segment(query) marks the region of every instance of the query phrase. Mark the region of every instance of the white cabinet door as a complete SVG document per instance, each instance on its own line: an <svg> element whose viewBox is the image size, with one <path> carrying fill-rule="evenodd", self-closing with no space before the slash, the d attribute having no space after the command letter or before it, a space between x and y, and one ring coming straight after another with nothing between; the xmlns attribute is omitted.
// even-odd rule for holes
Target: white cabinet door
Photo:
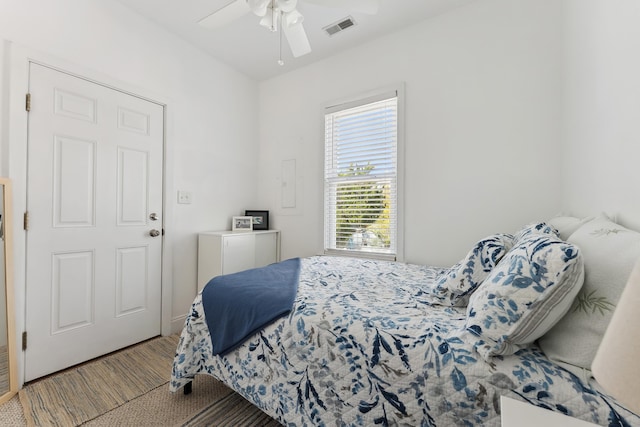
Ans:
<svg viewBox="0 0 640 427"><path fill-rule="evenodd" d="M255 236L252 234L237 234L224 236L223 241L224 248L223 253L223 274L230 274L255 267Z"/></svg>
<svg viewBox="0 0 640 427"><path fill-rule="evenodd" d="M264 234L255 234L255 267L260 267L268 265L278 261L278 233L266 233Z"/></svg>

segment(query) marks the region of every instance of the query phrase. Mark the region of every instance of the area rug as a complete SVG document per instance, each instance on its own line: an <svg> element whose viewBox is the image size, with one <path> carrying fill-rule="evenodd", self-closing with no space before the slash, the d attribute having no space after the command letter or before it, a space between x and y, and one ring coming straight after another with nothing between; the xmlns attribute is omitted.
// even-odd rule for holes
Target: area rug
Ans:
<svg viewBox="0 0 640 427"><path fill-rule="evenodd" d="M220 398L182 424L182 427L193 427L214 426L219 427L230 426L254 426L271 427L280 426L280 424L256 407L252 405L246 400L238 394L232 392Z"/></svg>
<svg viewBox="0 0 640 427"><path fill-rule="evenodd" d="M234 392L213 377L206 375L197 375L193 383L193 392L186 396L181 391L174 393L169 392L169 385L165 384L113 410L82 425L83 427L146 426L152 427L181 426L184 422L200 412L214 402ZM241 406L233 409L233 411L243 410Z"/></svg>
<svg viewBox="0 0 640 427"><path fill-rule="evenodd" d="M20 401L23 407L28 426L75 426L91 420L165 384L169 381L172 363L178 339L176 335L165 337L159 337L45 378L26 385L19 393Z"/></svg>

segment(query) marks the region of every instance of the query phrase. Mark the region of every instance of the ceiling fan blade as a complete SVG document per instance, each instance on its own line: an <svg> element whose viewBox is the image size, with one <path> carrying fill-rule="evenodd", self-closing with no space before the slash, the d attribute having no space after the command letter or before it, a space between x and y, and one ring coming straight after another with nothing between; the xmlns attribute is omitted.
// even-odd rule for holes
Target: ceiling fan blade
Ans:
<svg viewBox="0 0 640 427"><path fill-rule="evenodd" d="M311 52L310 44L303 26L301 23L294 25L289 27L285 25L281 25L283 30L294 57L298 57L302 56Z"/></svg>
<svg viewBox="0 0 640 427"><path fill-rule="evenodd" d="M333 8L337 8L348 9L357 12L373 15L378 12L378 0L305 0L306 2L322 6Z"/></svg>
<svg viewBox="0 0 640 427"><path fill-rule="evenodd" d="M250 7L248 5L246 0L233 0L226 5L199 21L198 24L209 29L216 29L232 22L251 11Z"/></svg>

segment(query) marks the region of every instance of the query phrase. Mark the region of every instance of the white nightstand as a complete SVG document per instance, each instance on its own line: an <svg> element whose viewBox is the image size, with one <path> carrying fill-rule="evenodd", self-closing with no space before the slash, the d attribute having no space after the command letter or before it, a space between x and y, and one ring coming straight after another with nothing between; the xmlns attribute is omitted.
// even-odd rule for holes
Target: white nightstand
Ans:
<svg viewBox="0 0 640 427"><path fill-rule="evenodd" d="M224 274L229 274L256 267L260 267L280 261L280 233L277 229L245 232L221 231L200 232L198 238L198 293L213 277Z"/></svg>
<svg viewBox="0 0 640 427"><path fill-rule="evenodd" d="M519 401L507 397L501 396L501 423L502 427L538 427L542 426L547 427L599 427L594 424L581 420L569 417L562 414L541 408Z"/></svg>

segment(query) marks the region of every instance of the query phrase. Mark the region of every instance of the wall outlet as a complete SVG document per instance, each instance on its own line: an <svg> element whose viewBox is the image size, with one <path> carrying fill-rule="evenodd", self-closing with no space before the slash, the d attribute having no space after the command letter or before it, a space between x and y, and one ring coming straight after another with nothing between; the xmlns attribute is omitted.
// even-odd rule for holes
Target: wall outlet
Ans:
<svg viewBox="0 0 640 427"><path fill-rule="evenodd" d="M192 202L192 193L188 191L184 191L180 190L179 192L178 190L178 203L181 204L191 204Z"/></svg>

